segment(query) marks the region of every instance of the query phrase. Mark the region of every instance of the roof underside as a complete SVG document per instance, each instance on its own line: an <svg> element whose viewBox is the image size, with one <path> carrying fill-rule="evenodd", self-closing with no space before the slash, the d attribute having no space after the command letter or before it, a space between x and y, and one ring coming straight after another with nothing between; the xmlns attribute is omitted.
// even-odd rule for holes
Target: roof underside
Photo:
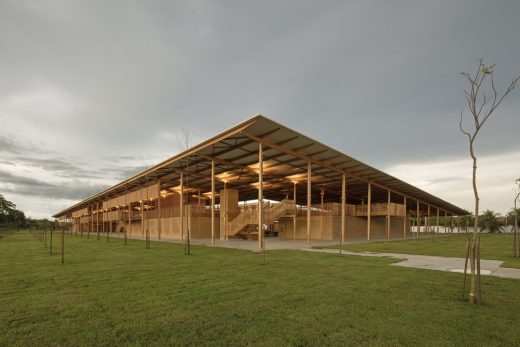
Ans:
<svg viewBox="0 0 520 347"><path fill-rule="evenodd" d="M347 202L357 204L367 201L368 183L372 184L372 203L387 202L389 189L392 202L402 203L407 196L407 209L414 210L419 200L421 210L426 211L428 206L457 215L465 215L466 211L426 192L294 131L263 116L258 115L192 148L56 214L54 218L66 215L75 210L86 207L89 203L98 202L161 180L161 189L166 190L179 185L181 172L184 176L184 184L195 188L203 193L211 191L211 160L215 160L216 191L222 190L225 180L228 188L237 188L241 200L258 199L258 162L259 142L263 142L264 174L264 195L266 199L281 200L288 194L292 199L294 185L296 181L298 203L306 204L306 188L307 166L310 161L312 172L312 202L319 203L323 191L324 202L340 202L342 173L346 173L347 180Z"/></svg>

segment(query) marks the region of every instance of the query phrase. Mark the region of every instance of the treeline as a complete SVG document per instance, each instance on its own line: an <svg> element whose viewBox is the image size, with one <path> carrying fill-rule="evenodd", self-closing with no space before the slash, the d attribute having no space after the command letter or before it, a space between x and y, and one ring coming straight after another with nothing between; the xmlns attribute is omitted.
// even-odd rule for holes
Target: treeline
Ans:
<svg viewBox="0 0 520 347"><path fill-rule="evenodd" d="M491 210L487 210L479 215L479 226L481 231L486 230L491 233L496 232L502 232L505 226L513 226L515 223L515 215L516 217L516 222L518 227L520 227L520 208L515 209L513 208L504 216ZM458 217L447 216L449 217L439 216L439 226L446 226L450 228L460 228L467 231L469 227L472 228L474 221L474 217L468 213L467 215ZM430 216L432 217L421 218L421 224L422 226L426 225L428 219L428 225L435 226L437 222L436 216ZM412 217L411 220L414 225L416 224L416 218Z"/></svg>
<svg viewBox="0 0 520 347"><path fill-rule="evenodd" d="M3 229L13 228L18 229L27 228L44 229L48 229L54 226L54 222L47 219L34 219L26 217L23 211L17 209L15 204L7 199L2 195L0 193L0 228Z"/></svg>

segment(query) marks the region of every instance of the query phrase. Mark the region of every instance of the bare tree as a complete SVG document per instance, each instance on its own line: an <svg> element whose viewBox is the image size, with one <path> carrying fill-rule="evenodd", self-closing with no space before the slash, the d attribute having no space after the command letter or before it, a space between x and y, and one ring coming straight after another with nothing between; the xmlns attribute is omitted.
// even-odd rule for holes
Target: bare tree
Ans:
<svg viewBox="0 0 520 347"><path fill-rule="evenodd" d="M520 76L515 77L502 95L497 92L494 81L494 70L495 64L488 66L484 65L483 59L480 58L477 71L473 76L465 72L461 74L469 83L469 89L464 90L464 94L471 115L472 125L467 131L463 125L463 111L461 111L460 118L459 127L462 133L467 136L469 144L469 151L473 162L472 183L475 201L474 220L474 228L470 246L468 250L470 254L470 265L471 271L469 301L471 304L475 303L475 284L477 285L478 293L478 303L481 304L480 275L480 239L478 227L479 205L479 197L476 180L477 160L474 149L475 140L479 132L489 118L495 111L504 99L515 87L520 77ZM475 276L475 268L477 268L477 276Z"/></svg>
<svg viewBox="0 0 520 347"><path fill-rule="evenodd" d="M177 135L176 139L178 148L182 151L186 151L190 148L192 140L193 135L193 131L182 129L180 134ZM186 221L186 227L187 233L185 241L185 255L191 255L191 246L190 244L191 238L189 218L184 218ZM188 204L189 198L189 172L190 156L185 157L186 165L186 173L185 177L186 185L186 201ZM181 230L183 230L184 226L181 226ZM180 198L184 199L184 195ZM183 192L180 193L183 194ZM180 212L183 213L183 211Z"/></svg>

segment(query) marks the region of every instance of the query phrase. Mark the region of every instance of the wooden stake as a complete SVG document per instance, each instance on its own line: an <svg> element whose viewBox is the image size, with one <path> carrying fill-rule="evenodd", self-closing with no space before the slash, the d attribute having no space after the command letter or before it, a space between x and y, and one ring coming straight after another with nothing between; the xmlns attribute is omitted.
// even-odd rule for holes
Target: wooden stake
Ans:
<svg viewBox="0 0 520 347"><path fill-rule="evenodd" d="M368 183L367 202L368 203L367 208L367 240L370 241L371 239L371 185L372 184Z"/></svg>
<svg viewBox="0 0 520 347"><path fill-rule="evenodd" d="M181 234L181 241L184 240L184 192L184 184L183 173L181 170L180 177L180 198L179 196L180 202L180 216Z"/></svg>
<svg viewBox="0 0 520 347"><path fill-rule="evenodd" d="M162 228L162 216L161 197L161 183L160 179L157 179L157 236L158 240L161 240Z"/></svg>
<svg viewBox="0 0 520 347"><path fill-rule="evenodd" d="M387 202L386 221L386 227L387 241L390 240L390 235L391 233L390 228L391 224L390 217L390 212L391 194L389 189L387 192Z"/></svg>
<svg viewBox="0 0 520 347"><path fill-rule="evenodd" d="M215 160L211 160L211 235L212 245L216 244L215 243Z"/></svg>
<svg viewBox="0 0 520 347"><path fill-rule="evenodd" d="M61 232L61 264L64 264L64 229L62 229Z"/></svg>
<svg viewBox="0 0 520 347"><path fill-rule="evenodd" d="M293 189L293 195L294 205L295 211L294 209L293 226L293 240L296 240L296 229L297 211L297 182L294 182Z"/></svg>
<svg viewBox="0 0 520 347"><path fill-rule="evenodd" d="M467 281L467 268L470 251L471 246L470 237L468 236L466 251L465 260L464 272L463 279L463 286L462 295L463 299L465 297Z"/></svg>
<svg viewBox="0 0 520 347"><path fill-rule="evenodd" d="M323 225L324 207L324 189L322 188L320 193L321 203L320 224L320 239L323 240Z"/></svg>
<svg viewBox="0 0 520 347"><path fill-rule="evenodd" d="M52 254L52 249L53 243L52 245L53 239L52 241L53 237L53 231L54 227L51 227L50 230L50 241L49 254L53 255Z"/></svg>
<svg viewBox="0 0 520 347"><path fill-rule="evenodd" d="M341 226L340 247L340 254L342 250L342 243L345 242L345 220L346 200L346 176L344 172L342 175L342 182L341 209Z"/></svg>
<svg viewBox="0 0 520 347"><path fill-rule="evenodd" d="M431 232L432 236L432 240L435 241L435 234L434 230L430 225L430 223L431 211L429 203L427 207L428 209L428 214L427 223L428 227L427 227L429 232Z"/></svg>
<svg viewBox="0 0 520 347"><path fill-rule="evenodd" d="M405 240L406 236L407 224L408 220L407 205L407 199L405 195L404 198L404 212L403 229L403 237Z"/></svg>
<svg viewBox="0 0 520 347"><path fill-rule="evenodd" d="M96 221L96 229L97 235L96 239L99 240L100 240L99 222L99 201L97 204Z"/></svg>
<svg viewBox="0 0 520 347"><path fill-rule="evenodd" d="M307 242L309 246L310 244L311 214L311 179L312 181L311 172L311 163L309 160L307 163Z"/></svg>
<svg viewBox="0 0 520 347"><path fill-rule="evenodd" d="M146 237L144 227L144 204L143 200L140 201L141 217L141 229L143 238L146 239Z"/></svg>
<svg viewBox="0 0 520 347"><path fill-rule="evenodd" d="M420 217L420 205L419 201L417 201L416 206L417 210L416 219L416 232L415 239L417 239L419 238L420 224L421 224Z"/></svg>
<svg viewBox="0 0 520 347"><path fill-rule="evenodd" d="M476 241L476 257L477 277L477 301L480 306L482 304L481 299L481 284L480 257L480 235L478 235Z"/></svg>
<svg viewBox="0 0 520 347"><path fill-rule="evenodd" d="M438 235L439 233L439 227L440 221L439 210L440 209L436 208L437 213L436 214L436 231Z"/></svg>

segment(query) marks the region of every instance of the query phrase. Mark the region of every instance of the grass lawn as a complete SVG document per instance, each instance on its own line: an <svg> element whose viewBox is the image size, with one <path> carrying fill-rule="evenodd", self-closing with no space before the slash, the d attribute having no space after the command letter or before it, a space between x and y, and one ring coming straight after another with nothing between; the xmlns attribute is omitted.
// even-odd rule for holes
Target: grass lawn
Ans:
<svg viewBox="0 0 520 347"><path fill-rule="evenodd" d="M410 240L402 240L360 243L343 245L342 249L353 251L360 251L381 252L439 256L456 257L465 258L467 235L465 234L436 237L434 242L431 238L422 238L416 241ZM503 267L520 268L520 258L513 257L512 252L512 246L513 236L508 234L481 234L481 259L504 260ZM339 245L335 246L331 246L331 248L339 248Z"/></svg>
<svg viewBox="0 0 520 347"><path fill-rule="evenodd" d="M130 240L126 246L118 238L108 241L66 236L66 262L61 266L59 254L49 255L48 249L31 235L18 233L0 237L0 346L31 346L205 345L299 346L346 345L468 346L477 345L513 346L520 344L520 280L483 277L484 307L471 306L460 299L461 274L388 266L392 260L295 251L272 251L267 253L267 266L260 265L260 255L250 252L213 247L193 246L193 256L184 256L181 244L152 243L152 249L145 249L142 241Z"/></svg>

